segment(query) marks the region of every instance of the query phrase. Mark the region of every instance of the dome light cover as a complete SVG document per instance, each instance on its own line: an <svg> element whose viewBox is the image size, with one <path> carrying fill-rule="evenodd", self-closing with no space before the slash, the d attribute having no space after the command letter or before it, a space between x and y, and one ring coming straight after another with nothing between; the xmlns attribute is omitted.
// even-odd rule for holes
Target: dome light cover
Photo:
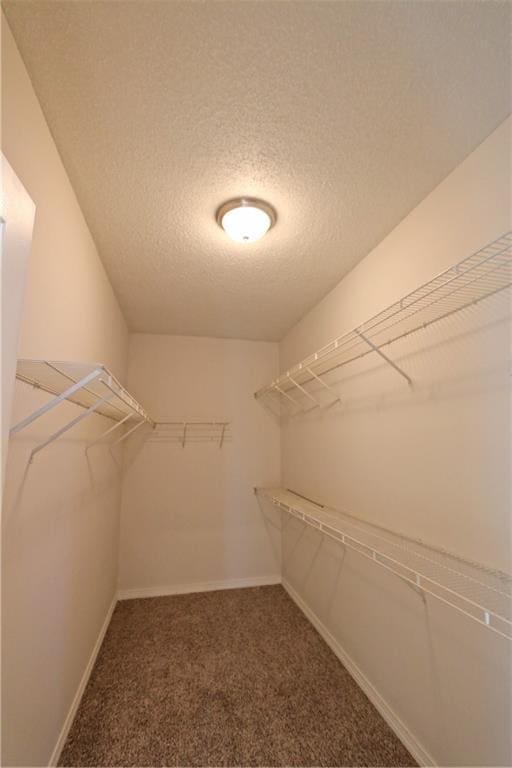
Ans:
<svg viewBox="0 0 512 768"><path fill-rule="evenodd" d="M225 203L218 209L216 217L217 222L234 241L241 243L250 243L261 239L274 224L277 217L274 209L266 202L252 198L236 198Z"/></svg>

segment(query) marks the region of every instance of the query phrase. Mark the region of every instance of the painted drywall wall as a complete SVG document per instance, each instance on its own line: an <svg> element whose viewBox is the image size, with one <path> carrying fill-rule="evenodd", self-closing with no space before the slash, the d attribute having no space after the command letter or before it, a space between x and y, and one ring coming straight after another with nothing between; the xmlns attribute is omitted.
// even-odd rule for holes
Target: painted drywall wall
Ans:
<svg viewBox="0 0 512 768"><path fill-rule="evenodd" d="M1 460L2 488L5 474L5 466L15 385L15 378L20 331L23 314L23 305L30 252L35 211L35 205L4 156L0 153L1 173L0 204L1 302L1 314L2 344L1 359L2 381L2 410L1 415L2 429Z"/></svg>
<svg viewBox="0 0 512 768"><path fill-rule="evenodd" d="M282 431L283 485L316 500L505 571L511 571L510 468L510 326L505 319L508 297L477 307L388 348L413 380L412 388L379 358L337 371L332 377L344 404L287 420ZM327 628L407 727L420 747L439 765L509 765L511 760L511 644L431 598L426 600L400 580L293 519L283 528L283 577ZM450 175L318 305L285 338L281 345L281 371L343 332L364 321L423 282L510 230L510 123L509 119Z"/></svg>
<svg viewBox="0 0 512 768"><path fill-rule="evenodd" d="M45 765L51 759L66 717L116 588L120 490L118 467L101 447L86 460L83 441L96 435L109 420L94 415L37 456L32 465L26 463L32 446L78 412L76 406L65 404L9 442L2 522L2 763L6 765ZM126 326L6 22L2 22L2 150L37 207L18 356L104 362L123 379L128 339ZM48 401L49 396L18 383L15 394L13 422L25 416L39 404Z"/></svg>
<svg viewBox="0 0 512 768"><path fill-rule="evenodd" d="M123 483L120 559L120 589L158 593L176 589L255 580L280 580L280 535L261 516L252 486L278 483L280 478L280 430L276 419L259 407L252 394L265 380L276 376L278 365L278 345L274 343L160 335L131 335L128 380L130 389L146 406L155 420L230 421L231 436L220 449L216 443L190 443L183 447L177 443L144 442L144 435L133 439L126 454L126 465Z"/></svg>

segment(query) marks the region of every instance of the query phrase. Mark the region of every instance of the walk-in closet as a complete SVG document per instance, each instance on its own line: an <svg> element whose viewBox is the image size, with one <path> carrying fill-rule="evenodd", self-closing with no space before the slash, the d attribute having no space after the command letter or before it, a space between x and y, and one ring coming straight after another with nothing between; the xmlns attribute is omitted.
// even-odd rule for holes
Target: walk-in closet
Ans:
<svg viewBox="0 0 512 768"><path fill-rule="evenodd" d="M466 0L3 0L1 13L2 141L2 360L1 765L8 766L185 767L512 766L512 495L511 491L512 59L511 2Z"/></svg>

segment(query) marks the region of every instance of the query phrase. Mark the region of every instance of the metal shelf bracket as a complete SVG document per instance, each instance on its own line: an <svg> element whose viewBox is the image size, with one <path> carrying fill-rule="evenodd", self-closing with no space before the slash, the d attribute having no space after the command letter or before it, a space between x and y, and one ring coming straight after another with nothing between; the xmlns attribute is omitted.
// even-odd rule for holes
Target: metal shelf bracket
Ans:
<svg viewBox="0 0 512 768"><path fill-rule="evenodd" d="M105 431L97 438L88 444L85 448L86 452L93 446L102 441L103 439L126 423L132 416L131 414L127 414L122 420L116 423Z"/></svg>
<svg viewBox="0 0 512 768"><path fill-rule="evenodd" d="M34 457L34 455L52 443L59 437L81 421L93 413L103 404L109 401L114 397L110 394L105 396L92 405L87 409L51 435L48 439L36 446L31 452L29 460L30 464Z"/></svg>
<svg viewBox="0 0 512 768"><path fill-rule="evenodd" d="M70 397L88 384L100 377L102 373L101 369L96 369L68 388L56 397L16 424L10 430L10 435L13 435L20 431L44 414L48 412L61 403L70 398Z"/></svg>
<svg viewBox="0 0 512 768"><path fill-rule="evenodd" d="M412 381L410 377L395 363L377 346L363 334L363 333L356 329L355 332L368 346L382 358L404 378L405 378L410 385L412 385Z"/></svg>

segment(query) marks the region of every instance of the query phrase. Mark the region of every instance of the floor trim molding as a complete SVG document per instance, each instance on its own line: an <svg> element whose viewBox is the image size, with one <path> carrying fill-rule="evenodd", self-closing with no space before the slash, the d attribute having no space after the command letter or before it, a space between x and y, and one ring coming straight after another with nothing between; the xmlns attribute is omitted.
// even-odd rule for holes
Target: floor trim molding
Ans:
<svg viewBox="0 0 512 768"><path fill-rule="evenodd" d="M70 729L77 711L83 694L93 668L117 602L117 596L115 593L112 602L108 610L98 635L69 710L60 733L55 747L48 763L49 768L57 766L59 759Z"/></svg>
<svg viewBox="0 0 512 768"><path fill-rule="evenodd" d="M152 587L146 587L126 589L122 589L118 591L118 599L122 600L142 598L183 594L250 587L273 585L281 583L281 577L278 575L269 575L267 576L262 576L203 582L198 582L185 584L169 585L163 585Z"/></svg>
<svg viewBox="0 0 512 768"><path fill-rule="evenodd" d="M283 577L282 584L286 591L326 642L396 735L413 756L420 766L437 766L436 762L428 752L419 742L361 670L322 622L288 582Z"/></svg>

